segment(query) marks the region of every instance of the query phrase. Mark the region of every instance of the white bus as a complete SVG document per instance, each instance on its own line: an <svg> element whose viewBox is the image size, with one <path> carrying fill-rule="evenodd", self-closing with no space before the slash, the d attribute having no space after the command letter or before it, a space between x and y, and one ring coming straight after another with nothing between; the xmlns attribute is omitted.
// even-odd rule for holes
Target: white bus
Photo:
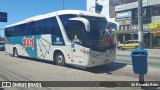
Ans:
<svg viewBox="0 0 160 90"><path fill-rule="evenodd" d="M26 19L25 20L5 27L5 41L6 51L15 57L22 56L41 59L48 60L50 60L54 62L58 65L63 66L67 64L80 66L85 67L92 67L106 64L114 61L115 59L116 48L115 43L109 44L108 43L106 35L107 33L105 29L106 29L107 25L107 21L105 17L99 14L94 13L85 11L75 10L62 10L60 11L54 12L42 15L40 15Z"/></svg>

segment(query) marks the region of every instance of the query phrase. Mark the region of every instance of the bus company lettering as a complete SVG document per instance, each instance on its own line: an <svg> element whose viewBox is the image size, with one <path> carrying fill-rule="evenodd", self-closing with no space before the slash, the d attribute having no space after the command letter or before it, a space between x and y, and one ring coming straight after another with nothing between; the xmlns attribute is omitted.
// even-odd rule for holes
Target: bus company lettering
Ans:
<svg viewBox="0 0 160 90"><path fill-rule="evenodd" d="M30 38L26 38L24 37L22 41L23 45L24 48L28 47L32 47L32 51L34 48L34 37Z"/></svg>

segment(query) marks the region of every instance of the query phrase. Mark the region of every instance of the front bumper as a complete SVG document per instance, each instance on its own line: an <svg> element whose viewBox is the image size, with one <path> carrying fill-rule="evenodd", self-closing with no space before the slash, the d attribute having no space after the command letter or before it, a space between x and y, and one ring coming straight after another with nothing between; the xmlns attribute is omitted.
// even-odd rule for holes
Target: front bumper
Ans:
<svg viewBox="0 0 160 90"><path fill-rule="evenodd" d="M115 49L113 50L107 50L106 52L102 52L90 51L90 54L86 54L85 57L86 59L87 57L88 61L86 65L86 67L93 67L102 65L107 64L113 62L114 62L114 61L116 57L116 50Z"/></svg>

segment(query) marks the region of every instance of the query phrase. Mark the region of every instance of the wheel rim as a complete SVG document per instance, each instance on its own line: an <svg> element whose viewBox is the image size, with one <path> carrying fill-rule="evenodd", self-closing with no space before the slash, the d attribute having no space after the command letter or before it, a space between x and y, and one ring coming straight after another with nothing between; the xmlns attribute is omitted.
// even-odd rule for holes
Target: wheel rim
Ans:
<svg viewBox="0 0 160 90"><path fill-rule="evenodd" d="M62 55L58 55L56 59L57 63L57 65L62 65L60 66L64 65L64 57Z"/></svg>

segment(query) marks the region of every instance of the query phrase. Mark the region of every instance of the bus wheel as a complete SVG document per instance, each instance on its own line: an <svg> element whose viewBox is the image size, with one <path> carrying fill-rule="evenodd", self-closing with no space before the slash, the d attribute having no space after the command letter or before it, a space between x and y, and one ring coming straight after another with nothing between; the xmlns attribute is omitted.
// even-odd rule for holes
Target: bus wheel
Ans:
<svg viewBox="0 0 160 90"><path fill-rule="evenodd" d="M18 57L18 52L16 48L14 48L13 51L13 57Z"/></svg>
<svg viewBox="0 0 160 90"><path fill-rule="evenodd" d="M60 66L65 66L65 60L64 55L60 52L58 52L55 56L55 63Z"/></svg>

